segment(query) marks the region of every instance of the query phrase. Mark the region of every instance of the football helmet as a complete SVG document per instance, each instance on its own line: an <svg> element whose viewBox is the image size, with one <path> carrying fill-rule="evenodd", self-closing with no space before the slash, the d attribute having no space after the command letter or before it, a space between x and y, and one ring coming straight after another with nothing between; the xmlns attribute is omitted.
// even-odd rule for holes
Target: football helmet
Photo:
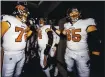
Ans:
<svg viewBox="0 0 105 77"><path fill-rule="evenodd" d="M39 21L39 26L44 26L46 22L47 21L43 18L40 18Z"/></svg>
<svg viewBox="0 0 105 77"><path fill-rule="evenodd" d="M34 18L30 18L27 23L27 24L33 32L34 31L35 31L36 28L37 30L37 26L35 24L35 19Z"/></svg>
<svg viewBox="0 0 105 77"><path fill-rule="evenodd" d="M29 15L30 14L28 8L26 8L26 6L27 4L23 2L21 2L17 4L15 8L15 12L14 10L13 14L19 17L24 24L26 22Z"/></svg>
<svg viewBox="0 0 105 77"><path fill-rule="evenodd" d="M76 8L72 8L71 10L70 7L67 11L67 19L72 22L74 22L78 21L78 20L81 16L81 12Z"/></svg>

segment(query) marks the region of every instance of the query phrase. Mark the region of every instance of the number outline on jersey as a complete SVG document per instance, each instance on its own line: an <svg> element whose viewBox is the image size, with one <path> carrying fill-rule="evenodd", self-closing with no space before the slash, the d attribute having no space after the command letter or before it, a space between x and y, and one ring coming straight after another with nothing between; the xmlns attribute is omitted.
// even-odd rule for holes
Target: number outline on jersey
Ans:
<svg viewBox="0 0 105 77"><path fill-rule="evenodd" d="M21 32L19 34L15 40L15 42L21 42L22 40L23 34L24 36L24 38L26 42L27 34L27 32L26 34L24 28L20 27L15 27L15 32ZM25 34L24 35L24 33L25 33Z"/></svg>
<svg viewBox="0 0 105 77"><path fill-rule="evenodd" d="M80 41L82 36L81 35L76 33L77 32L81 32L81 28L77 28L79 29L67 29L66 32L67 36L67 40L70 41L72 40L74 42L79 42ZM76 37L77 37L77 38L76 39Z"/></svg>

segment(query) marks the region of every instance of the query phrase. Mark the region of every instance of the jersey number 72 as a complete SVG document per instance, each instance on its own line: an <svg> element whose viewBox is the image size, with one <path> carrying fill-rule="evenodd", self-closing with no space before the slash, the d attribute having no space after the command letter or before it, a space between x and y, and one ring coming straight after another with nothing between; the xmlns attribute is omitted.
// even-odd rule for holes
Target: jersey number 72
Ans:
<svg viewBox="0 0 105 77"><path fill-rule="evenodd" d="M22 41L22 37L25 31L24 28L19 27L15 27L15 32L19 32L20 31L19 35L18 36L15 40L15 42L21 42ZM27 34L24 35L24 40L26 40Z"/></svg>

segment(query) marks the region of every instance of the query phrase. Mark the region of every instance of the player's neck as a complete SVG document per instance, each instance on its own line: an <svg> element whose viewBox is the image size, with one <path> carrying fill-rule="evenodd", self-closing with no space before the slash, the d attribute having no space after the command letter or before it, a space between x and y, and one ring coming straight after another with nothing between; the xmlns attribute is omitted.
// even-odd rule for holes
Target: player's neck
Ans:
<svg viewBox="0 0 105 77"><path fill-rule="evenodd" d="M77 20L78 21L73 21L70 23L74 24L79 21Z"/></svg>
<svg viewBox="0 0 105 77"><path fill-rule="evenodd" d="M75 21L73 21L71 22L72 26L77 22Z"/></svg>
<svg viewBox="0 0 105 77"><path fill-rule="evenodd" d="M40 26L40 28L46 26L44 24Z"/></svg>
<svg viewBox="0 0 105 77"><path fill-rule="evenodd" d="M20 18L17 16L16 17L17 19L22 22Z"/></svg>

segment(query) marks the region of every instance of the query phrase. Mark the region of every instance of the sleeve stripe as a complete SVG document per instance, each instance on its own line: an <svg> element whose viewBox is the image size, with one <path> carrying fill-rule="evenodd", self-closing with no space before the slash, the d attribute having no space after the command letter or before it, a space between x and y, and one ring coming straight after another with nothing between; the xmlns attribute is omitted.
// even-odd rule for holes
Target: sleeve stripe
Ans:
<svg viewBox="0 0 105 77"><path fill-rule="evenodd" d="M96 26L94 25L89 25L88 27L87 25L86 32L87 30L90 26Z"/></svg>
<svg viewBox="0 0 105 77"><path fill-rule="evenodd" d="M9 24L9 29L11 27L11 23L9 21L5 21Z"/></svg>

